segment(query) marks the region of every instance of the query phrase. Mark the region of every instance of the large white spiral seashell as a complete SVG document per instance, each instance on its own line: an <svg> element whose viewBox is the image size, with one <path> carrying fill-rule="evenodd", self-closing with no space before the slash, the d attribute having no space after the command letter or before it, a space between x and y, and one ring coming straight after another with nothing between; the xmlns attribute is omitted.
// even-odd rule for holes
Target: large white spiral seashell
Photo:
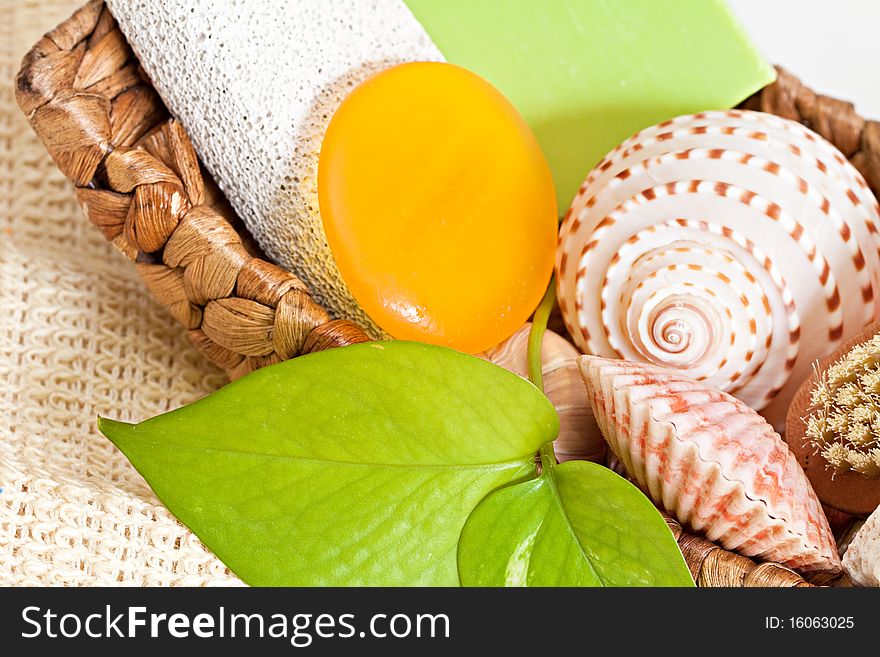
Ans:
<svg viewBox="0 0 880 657"><path fill-rule="evenodd" d="M764 113L734 110L683 116L646 129L617 147L592 171L581 188L562 224L556 264L559 302L567 328L578 346L586 353L649 362L671 368L735 395L760 411L781 431L788 403L814 361L878 316L880 293L880 207L862 177L834 146L798 123Z"/></svg>

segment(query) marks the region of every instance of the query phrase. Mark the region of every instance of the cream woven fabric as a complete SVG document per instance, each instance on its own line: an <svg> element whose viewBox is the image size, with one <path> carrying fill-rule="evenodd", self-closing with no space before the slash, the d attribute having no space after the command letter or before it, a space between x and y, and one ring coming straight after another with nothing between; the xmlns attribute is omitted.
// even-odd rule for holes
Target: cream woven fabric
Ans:
<svg viewBox="0 0 880 657"><path fill-rule="evenodd" d="M137 421L195 400L222 385L226 377L197 354L171 316L149 298L130 265L110 247L81 214L69 183L62 177L15 105L11 83L24 53L44 33L71 14L81 0L1 0L0 5L0 489L0 585L227 585L241 582L158 502L146 484L120 453L94 429L97 414Z"/></svg>

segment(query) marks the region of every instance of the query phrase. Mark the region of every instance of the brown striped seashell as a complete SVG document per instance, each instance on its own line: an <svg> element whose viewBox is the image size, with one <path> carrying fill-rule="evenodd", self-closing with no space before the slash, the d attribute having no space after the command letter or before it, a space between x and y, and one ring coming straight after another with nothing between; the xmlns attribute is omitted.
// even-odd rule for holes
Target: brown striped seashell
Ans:
<svg viewBox="0 0 880 657"><path fill-rule="evenodd" d="M589 402L583 394L583 385L576 361L580 354L570 342L554 332L546 330L542 342L542 369L545 394L555 407L560 421L559 435L554 443L554 450L560 462L576 459L603 462L606 451L606 443L595 421ZM527 323L508 339L483 353L484 358L524 378L528 378L528 341L531 324Z"/></svg>
<svg viewBox="0 0 880 657"><path fill-rule="evenodd" d="M684 525L726 548L750 557L777 562L804 572L839 573L841 566L833 536L819 502L797 460L771 426L749 406L726 393L709 388L697 381L652 365L583 355L578 361L596 419L609 445L633 479L653 501Z"/></svg>
<svg viewBox="0 0 880 657"><path fill-rule="evenodd" d="M559 302L566 328L584 353L653 363L681 372L734 395L762 413L782 432L788 403L815 360L830 352L843 340L877 317L880 309L880 209L862 177L833 145L798 123L760 112L733 110L683 116L643 130L610 153L586 178L561 227L556 266Z"/></svg>

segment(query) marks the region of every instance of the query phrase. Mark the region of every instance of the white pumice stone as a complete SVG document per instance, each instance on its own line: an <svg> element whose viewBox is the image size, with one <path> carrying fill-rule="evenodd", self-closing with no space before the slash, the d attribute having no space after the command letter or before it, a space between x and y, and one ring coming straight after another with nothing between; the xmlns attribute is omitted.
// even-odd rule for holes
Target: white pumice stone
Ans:
<svg viewBox="0 0 880 657"><path fill-rule="evenodd" d="M318 206L317 166L324 131L337 107L353 87L375 72L406 61L443 61L442 55L401 0L393 0L108 0L108 5L159 94L190 135L203 162L268 257L298 275L333 316L354 320L377 335L382 334L357 304L341 279L325 237Z"/></svg>

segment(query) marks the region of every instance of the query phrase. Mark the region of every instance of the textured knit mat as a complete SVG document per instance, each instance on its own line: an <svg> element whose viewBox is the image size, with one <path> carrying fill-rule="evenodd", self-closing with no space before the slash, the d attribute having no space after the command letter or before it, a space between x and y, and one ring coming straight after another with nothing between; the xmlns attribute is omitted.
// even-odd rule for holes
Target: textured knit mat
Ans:
<svg viewBox="0 0 880 657"><path fill-rule="evenodd" d="M200 398L225 383L225 376L202 359L189 344L182 329L164 309L150 299L129 263L115 251L82 215L74 199L73 188L61 175L15 105L11 84L24 54L41 35L69 16L82 0L1 0L0 5L0 585L226 585L240 583L203 545L171 516L121 454L95 430L95 416L101 414L123 420L140 420Z"/></svg>

